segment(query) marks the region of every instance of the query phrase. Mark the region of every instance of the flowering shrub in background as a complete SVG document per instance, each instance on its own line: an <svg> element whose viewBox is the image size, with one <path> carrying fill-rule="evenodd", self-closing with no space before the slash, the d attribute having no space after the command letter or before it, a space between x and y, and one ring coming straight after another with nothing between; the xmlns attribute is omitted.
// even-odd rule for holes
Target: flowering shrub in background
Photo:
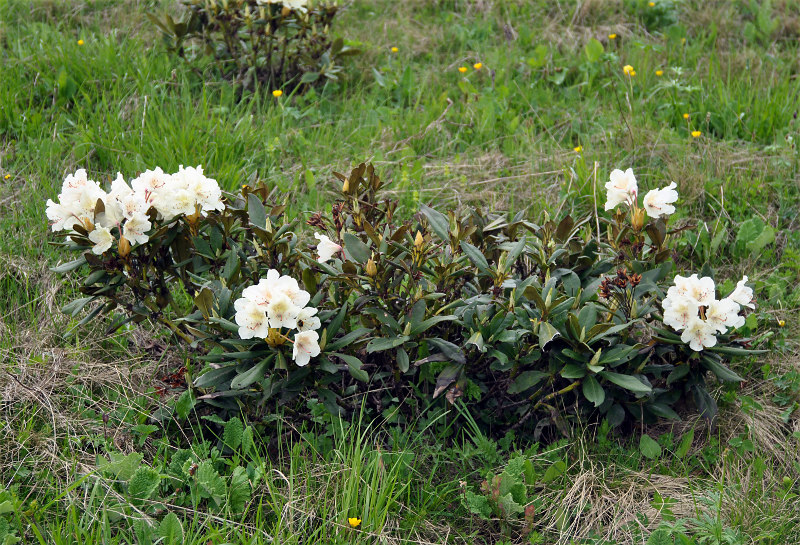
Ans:
<svg viewBox="0 0 800 545"><path fill-rule="evenodd" d="M329 213L315 213L306 221L312 229L300 230L298 218L286 219L284 206L267 202L268 188L261 186L221 197L217 186L197 168L166 175L158 170L145 172L128 186L119 177L107 195L81 171L67 178L58 203L48 202L48 216L80 259L57 268L62 271L88 270L82 289L88 296L64 308L74 315L86 304L99 300L87 318L122 307L129 319L148 319L166 326L195 351L192 357L206 365L189 376L197 399L221 409L258 415L284 410L293 415L348 412L362 407L400 424L457 402L465 402L477 422L496 433L512 430L536 439L563 434L570 419L605 418L614 426L679 416L674 407L689 398L704 416L713 417L716 406L706 387L711 376L723 381L742 380L725 365L724 356L750 354L755 338L738 339L744 308L752 308L752 292L743 279L732 293L718 301L712 278L674 276L668 242L677 235L665 225L678 199L675 184L648 192L639 208L637 181L632 171L614 170L607 185L607 210L614 210L602 233L592 228L591 218L530 221L521 214L509 216L472 208L446 215L424 205L414 217L398 218L396 201L381 197L385 185L371 166L359 165L347 175L337 174L343 189ZM122 244L129 221L133 223L130 245Z"/></svg>
<svg viewBox="0 0 800 545"><path fill-rule="evenodd" d="M196 67L204 57L210 56L224 77L243 83L247 87L253 87L255 82L265 83L269 88L279 88L289 84L292 88L329 79L336 79L342 70L341 58L359 53L356 49L346 46L341 38L334 39L331 34L331 26L338 9L336 1L318 0L181 0L188 11L182 21L176 22L168 13L161 18L150 14L150 18L162 31L169 48Z"/></svg>

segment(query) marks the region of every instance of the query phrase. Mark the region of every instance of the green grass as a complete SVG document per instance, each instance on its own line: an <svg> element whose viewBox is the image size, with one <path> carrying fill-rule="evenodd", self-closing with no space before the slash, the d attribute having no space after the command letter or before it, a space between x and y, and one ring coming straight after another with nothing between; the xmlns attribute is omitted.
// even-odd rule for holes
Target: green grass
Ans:
<svg viewBox="0 0 800 545"><path fill-rule="evenodd" d="M244 91L216 78L210 68L203 79L166 53L145 14L167 8L162 2L10 0L0 5L0 404L0 487L13 491L14 513L4 515L24 543L147 543L136 531L137 507L120 481L97 470L98 457L108 452L142 452L145 464L165 474L177 448L202 450L229 484L237 466L264 474L242 514L184 502L164 483L155 520L172 510L182 519L186 543L375 543L379 536L388 543L567 543L643 543L658 524L677 526L695 543L794 543L800 538L800 519L794 509L800 480L797 404L800 397L796 310L800 301L800 233L795 215L800 203L798 47L800 4L795 0L772 1L773 30L745 33L747 23L758 25L759 1L676 2L604 1L356 1L343 8L335 30L362 49L341 79L301 96L272 97L270 88ZM644 189L678 182L678 224L693 225L679 242L676 258L685 269L715 268L719 280L750 275L760 301L756 328L772 327L782 318L768 358L740 364L748 380L741 392L719 390L721 414L714 429L694 420L646 429L665 451L656 462L641 457L637 438L620 438L593 426L549 447L497 442L439 421L410 437L323 420L264 441L257 454L234 453L206 434L221 433L219 424L191 430L176 422L162 423L152 435L142 432L153 409L173 401L156 393L157 378L182 366L187 357L146 326L108 337L84 327L63 335L74 323L57 312L76 290L47 269L65 256L46 244L45 199L54 198L66 173L86 167L94 179L108 183L120 171L128 178L147 168L200 164L228 190L259 179L285 194L293 214L330 207L331 173L369 159L376 164L406 215L421 201L449 208L471 203L490 209L523 210L536 222L544 212L583 215L594 209L593 170L601 184L613 168L633 167ZM503 467L515 452L531 458L538 479L528 485L537 509L534 534L522 535L522 523L483 522L464 508L463 489L477 492L486 473ZM736 248L741 225L756 215L775 230L776 240L755 254ZM593 63L583 48L594 37L604 44L605 55ZM706 227L714 234L726 230L715 248L700 233ZM544 474L562 460L566 470L545 482ZM364 517L360 531L347 529L347 516ZM628 63L637 71L629 80L621 70ZM695 428L693 443L680 443Z"/></svg>

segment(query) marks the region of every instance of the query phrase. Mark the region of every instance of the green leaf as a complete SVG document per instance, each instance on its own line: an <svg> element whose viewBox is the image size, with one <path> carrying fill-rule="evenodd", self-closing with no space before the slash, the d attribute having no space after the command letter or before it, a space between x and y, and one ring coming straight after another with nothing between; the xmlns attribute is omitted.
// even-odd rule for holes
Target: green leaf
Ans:
<svg viewBox="0 0 800 545"><path fill-rule="evenodd" d="M85 258L82 254L80 257L72 261L58 265L58 266L51 268L51 271L57 273L64 273L69 272L78 268L87 263Z"/></svg>
<svg viewBox="0 0 800 545"><path fill-rule="evenodd" d="M426 218L431 228L438 237L444 242L449 242L449 220L444 215L432 208L424 204L420 203L420 211Z"/></svg>
<svg viewBox="0 0 800 545"><path fill-rule="evenodd" d="M137 453L132 453L128 455L123 455L116 453L109 453L110 460L101 456L98 461L98 465L103 473L113 475L116 480L123 481L127 481L132 478L136 471L139 467L144 455Z"/></svg>
<svg viewBox="0 0 800 545"><path fill-rule="evenodd" d="M694 439L694 429L689 429L681 438L680 444L678 446L675 452L676 456L680 459L683 459L688 453L693 443Z"/></svg>
<svg viewBox="0 0 800 545"><path fill-rule="evenodd" d="M716 361L712 357L703 356L701 359L703 366L713 372L716 377L722 381L735 382L742 382L744 379L724 365Z"/></svg>
<svg viewBox="0 0 800 545"><path fill-rule="evenodd" d="M567 468L566 464L563 460L559 460L552 464L546 471L542 478L542 482L549 483L553 481L557 478L565 473Z"/></svg>
<svg viewBox="0 0 800 545"><path fill-rule="evenodd" d="M228 501L231 511L238 514L244 511L248 501L252 495L252 488L250 484L246 469L241 466L236 466L231 476L228 492Z"/></svg>
<svg viewBox="0 0 800 545"><path fill-rule="evenodd" d="M508 388L508 393L515 394L523 392L535 386L550 375L543 372L531 370L522 372Z"/></svg>
<svg viewBox="0 0 800 545"><path fill-rule="evenodd" d="M366 264L370 258L371 254L368 246L357 237L350 233L345 233L343 236L344 247L345 249L352 259L361 264Z"/></svg>
<svg viewBox="0 0 800 545"><path fill-rule="evenodd" d="M242 434L242 438L241 442L242 452L246 455L254 453L255 449L254 434L254 430L252 426L247 426L244 430Z"/></svg>
<svg viewBox="0 0 800 545"><path fill-rule="evenodd" d="M223 479L214 468L212 462L208 460L204 460L198 466L195 473L195 477L199 493L202 497L210 499L219 506L226 495L226 485Z"/></svg>
<svg viewBox="0 0 800 545"><path fill-rule="evenodd" d="M456 320L456 317L451 315L447 315L443 316L435 316L421 322L416 327L412 327L410 334L412 336L418 335L425 332L431 327L439 323L446 321L451 321Z"/></svg>
<svg viewBox="0 0 800 545"><path fill-rule="evenodd" d="M636 393L649 393L653 390L651 387L643 383L635 377L629 375L625 375L608 371L603 371L599 374L611 382L621 387Z"/></svg>
<svg viewBox="0 0 800 545"><path fill-rule="evenodd" d="M435 347L451 361L461 364L466 363L466 359L463 353L459 347L452 343L439 338L428 338L426 341Z"/></svg>
<svg viewBox="0 0 800 545"><path fill-rule="evenodd" d="M478 248L464 241L460 243L461 248L477 268L484 273L489 273L489 264L485 257Z"/></svg>
<svg viewBox="0 0 800 545"><path fill-rule="evenodd" d="M372 353L391 349L401 345L411 339L407 336L399 336L392 338L374 338L369 341L366 348L368 353Z"/></svg>
<svg viewBox="0 0 800 545"><path fill-rule="evenodd" d="M265 208L260 198L255 193L248 193L248 214L251 224L262 229L266 230L266 222L267 216Z"/></svg>
<svg viewBox="0 0 800 545"><path fill-rule="evenodd" d="M274 356L270 355L248 370L235 376L231 382L231 389L243 389L260 380L265 376L268 364L272 361L273 357Z"/></svg>
<svg viewBox="0 0 800 545"><path fill-rule="evenodd" d="M137 503L150 499L155 493L160 483L161 476L155 469L145 466L141 466L136 471L128 482L128 492L132 499Z"/></svg>
<svg viewBox="0 0 800 545"><path fill-rule="evenodd" d="M640 453L647 458L653 460L661 456L662 450L658 442L657 442L646 434L641 436L639 445Z"/></svg>
<svg viewBox="0 0 800 545"><path fill-rule="evenodd" d="M61 308L61 312L72 316L76 316L85 305L97 298L94 296L90 296L88 297L80 298L65 305Z"/></svg>
<svg viewBox="0 0 800 545"><path fill-rule="evenodd" d="M524 511L524 507L516 502L513 498L512 494L508 493L499 497L498 503L503 513L507 515L516 515L520 514Z"/></svg>
<svg viewBox="0 0 800 545"><path fill-rule="evenodd" d="M320 76L320 73L315 71L311 71L313 72L306 72L301 78L300 82L303 83L312 83L318 80Z"/></svg>
<svg viewBox="0 0 800 545"><path fill-rule="evenodd" d="M404 373L408 371L410 364L409 356L405 349L401 348L397 351L397 362L399 370Z"/></svg>
<svg viewBox="0 0 800 545"><path fill-rule="evenodd" d="M647 540L646 545L674 545L674 541L668 530L661 528L662 529L657 529L651 533Z"/></svg>
<svg viewBox="0 0 800 545"><path fill-rule="evenodd" d="M175 513L169 512L159 524L157 532L158 537L162 539L163 545L182 545L184 538L184 531L181 522Z"/></svg>
<svg viewBox="0 0 800 545"><path fill-rule="evenodd" d="M436 385L433 396L434 400L436 398L448 388L450 384L456 380L462 371L463 365L451 364L444 368L440 373L436 381Z"/></svg>
<svg viewBox="0 0 800 545"><path fill-rule="evenodd" d="M489 520L492 515L491 506L489 505L488 498L482 495L479 495L467 490L464 495L464 501L468 509L473 513L478 515L485 520Z"/></svg>
<svg viewBox="0 0 800 545"><path fill-rule="evenodd" d="M541 322L539 325L538 335L539 347L542 349L557 336L561 335L558 330L548 322Z"/></svg>
<svg viewBox="0 0 800 545"><path fill-rule="evenodd" d="M369 382L369 376L367 372L361 369L362 365L361 360L356 357L344 354L334 353L333 356L340 358L347 363L351 375L358 380L362 382Z"/></svg>
<svg viewBox="0 0 800 545"><path fill-rule="evenodd" d="M584 378L582 388L583 393L587 400L593 403L595 407L599 407L605 400L605 392L603 388L594 377L590 375Z"/></svg>
<svg viewBox="0 0 800 545"><path fill-rule="evenodd" d="M191 389L186 389L179 397L175 404L175 410L179 419L184 420L186 419L196 403L193 393Z"/></svg>
<svg viewBox="0 0 800 545"><path fill-rule="evenodd" d="M241 446L244 429L244 426L242 422L237 416L229 420L225 425L223 433L223 443L234 450L239 448Z"/></svg>

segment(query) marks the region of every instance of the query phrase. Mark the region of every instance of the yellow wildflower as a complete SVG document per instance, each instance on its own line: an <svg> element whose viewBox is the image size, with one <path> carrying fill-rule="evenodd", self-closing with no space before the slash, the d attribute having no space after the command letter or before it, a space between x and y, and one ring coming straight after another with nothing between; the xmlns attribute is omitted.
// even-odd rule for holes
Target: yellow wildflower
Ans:
<svg viewBox="0 0 800 545"><path fill-rule="evenodd" d="M581 153L583 149L581 145L579 145L573 148L573 150L577 153Z"/></svg>
<svg viewBox="0 0 800 545"><path fill-rule="evenodd" d="M10 174L6 174L4 177L5 180L7 180L11 178L11 175Z"/></svg>
<svg viewBox="0 0 800 545"><path fill-rule="evenodd" d="M362 521L360 518L352 517L348 518L348 522L352 528L356 528L359 527Z"/></svg>
<svg viewBox="0 0 800 545"><path fill-rule="evenodd" d="M617 38L617 34L613 33L611 34L609 34L608 37L611 40L615 40Z"/></svg>
<svg viewBox="0 0 800 545"><path fill-rule="evenodd" d="M686 38L681 38L681 43L683 46L686 42Z"/></svg>
<svg viewBox="0 0 800 545"><path fill-rule="evenodd" d="M282 90L278 89L272 91L272 95L276 98L282 96L283 92Z"/></svg>
<svg viewBox="0 0 800 545"><path fill-rule="evenodd" d="M694 138L697 138L701 136L701 131L696 130L691 132L691 136Z"/></svg>
<svg viewBox="0 0 800 545"><path fill-rule="evenodd" d="M635 75L635 71L633 67L630 65L626 65L623 67L623 71L625 75L631 76Z"/></svg>
<svg viewBox="0 0 800 545"><path fill-rule="evenodd" d="M459 72L462 73L466 73L468 69L468 68L464 66L460 66L458 69Z"/></svg>
<svg viewBox="0 0 800 545"><path fill-rule="evenodd" d="M655 6L655 2L649 2L648 5L649 7L653 7Z"/></svg>
<svg viewBox="0 0 800 545"><path fill-rule="evenodd" d="M655 74L658 78L659 77L663 76L663 70L656 70Z"/></svg>
<svg viewBox="0 0 800 545"><path fill-rule="evenodd" d="M475 70L480 70L483 66L481 62L477 62L479 63L475 63L473 66Z"/></svg>
<svg viewBox="0 0 800 545"><path fill-rule="evenodd" d="M688 120L690 116L690 114L688 113L684 113L683 116L683 118Z"/></svg>
<svg viewBox="0 0 800 545"><path fill-rule="evenodd" d="M84 41L81 39L80 38L77 42L78 45L80 46L84 45Z"/></svg>
<svg viewBox="0 0 800 545"><path fill-rule="evenodd" d="M397 53L399 50L399 48L397 47L391 47L391 52L393 53Z"/></svg>
<svg viewBox="0 0 800 545"><path fill-rule="evenodd" d="M785 321L781 319L779 321L778 319L778 324L780 327L784 327L785 325Z"/></svg>

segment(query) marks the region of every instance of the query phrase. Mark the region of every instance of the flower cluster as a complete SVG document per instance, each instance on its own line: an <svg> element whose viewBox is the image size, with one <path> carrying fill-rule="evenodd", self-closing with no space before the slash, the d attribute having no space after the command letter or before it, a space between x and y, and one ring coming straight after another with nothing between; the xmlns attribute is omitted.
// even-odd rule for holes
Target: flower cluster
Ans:
<svg viewBox="0 0 800 545"><path fill-rule="evenodd" d="M630 168L623 172L617 168L610 173L610 181L605 184L607 192L607 199L604 210L609 211L624 203L633 208L637 208L638 192L638 184L633 172ZM651 190L645 196L642 203L647 215L653 218L670 215L675 212L675 207L671 205L678 200L678 195L675 182L664 188Z"/></svg>
<svg viewBox="0 0 800 545"><path fill-rule="evenodd" d="M206 215L211 210L223 211L222 194L217 181L205 176L201 167L181 167L175 174L167 174L160 168L146 171L128 184L120 173L112 183L110 192L104 191L95 181L88 179L86 170L81 169L65 178L57 202L48 199L46 213L53 231L72 231L78 226L87 232L90 240L94 245L92 251L99 255L110 249L115 240L119 239L120 247L147 243L149 239L148 233L153 227L151 220L170 222L181 216L195 218Z"/></svg>
<svg viewBox="0 0 800 545"><path fill-rule="evenodd" d="M311 358L320 354L319 336L316 330L322 326L315 307L306 306L310 300L310 294L300 288L296 280L286 275L281 276L277 270L270 269L266 278L262 278L258 284L244 289L241 298L235 301L235 321L239 327L239 336L243 339L264 338L272 345L279 345L288 339L280 329L297 330L293 339L293 358L298 366L306 366Z"/></svg>
<svg viewBox="0 0 800 545"><path fill-rule="evenodd" d="M715 284L712 278L708 277L699 278L694 274L689 277L675 276L674 285L668 289L667 296L662 303L664 311L664 323L678 331L682 331L681 340L696 351L700 351L705 347L712 347L717 343L716 334L725 334L729 328L734 329L742 326L746 320L740 313L742 307L753 308L753 290L745 284L749 278L745 275L730 295L717 301Z"/></svg>
<svg viewBox="0 0 800 545"><path fill-rule="evenodd" d="M259 5L274 4L278 4L283 6L291 10L305 11L308 5L308 0L258 0L255 2Z"/></svg>

